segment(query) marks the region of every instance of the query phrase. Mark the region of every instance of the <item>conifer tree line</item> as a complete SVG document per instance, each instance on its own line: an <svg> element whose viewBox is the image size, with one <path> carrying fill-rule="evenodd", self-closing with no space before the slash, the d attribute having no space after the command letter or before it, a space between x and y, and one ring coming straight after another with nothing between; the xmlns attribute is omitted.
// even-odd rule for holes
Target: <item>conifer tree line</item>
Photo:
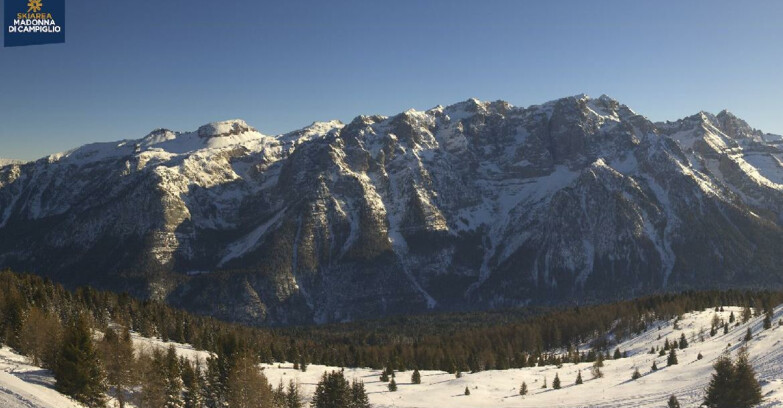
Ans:
<svg viewBox="0 0 783 408"><path fill-rule="evenodd" d="M539 314L518 314L512 310L502 319L497 316L500 312L454 314L446 316L393 317L385 320L337 325L275 329L277 333L288 335L301 340L311 339L323 344L348 344L351 350L346 354L336 348L326 355L315 353L310 357L322 364L338 366L358 366L379 369L390 365L402 370L415 368L440 370L452 373L561 364L567 362L594 362L600 353L604 360L621 357L625 354L618 350L613 353L607 338L627 338L653 328L656 321L671 319L693 310L702 310L720 305L744 305L765 311L781 303L781 292L759 292L729 291L724 292L688 292L677 294L652 296L618 303L553 310ZM677 347L688 348L688 339L678 338ZM578 349L577 345L590 341L590 349ZM565 354L547 352L555 348L567 350Z"/></svg>
<svg viewBox="0 0 783 408"><path fill-rule="evenodd" d="M261 362L259 352L247 342L252 339L230 329L227 324L196 317L163 306L131 299L126 296L84 289L70 292L40 277L0 272L0 341L30 358L32 363L50 369L54 375L56 389L89 407L105 407L109 396L114 397L121 408L129 402L140 408L195 408L242 407L297 408L307 406L296 382L273 389L257 365ZM130 330L147 331L148 335L187 341L189 334L202 333L208 326L220 329L211 354L205 361L191 361L178 357L173 346L166 350L155 348L148 352L134 349ZM181 337L164 335L158 324L162 318L175 322L169 329L182 328Z"/></svg>
<svg viewBox="0 0 783 408"><path fill-rule="evenodd" d="M137 407L196 408L241 407L300 408L306 405L298 385L292 381L284 389L282 383L274 391L258 366L259 360L255 354L236 339L230 339L222 343L223 350L207 358L204 365L177 356L174 346L165 351L154 347L151 352L142 352L135 356L130 333L125 327L119 335L112 326L107 328L101 340L93 340L93 334L85 316L81 315L64 330L61 351L54 362L46 364L54 371L57 390L91 407L105 407L107 394L113 396L122 408L130 401Z"/></svg>
<svg viewBox="0 0 783 408"><path fill-rule="evenodd" d="M255 365L262 363L294 362L305 371L310 363L344 367L365 367L395 371L422 369L458 373L585 361L594 363L624 355L606 339L620 339L652 329L655 321L674 318L688 311L731 304L766 312L783 301L782 292L712 291L659 295L608 304L545 310L526 309L490 312L398 317L369 322L288 328L253 328L193 315L158 302L86 288L70 291L40 276L0 271L0 341L30 357L34 363L54 370L59 389L92 406L101 406L106 390L122 404L131 397L138 406L193 406L276 406L284 401L289 390L297 391L297 384L270 385ZM176 353L155 351L134 357L129 332L184 343L214 354L210 359L197 363L176 358ZM545 351L557 348L569 351L563 355ZM586 351L576 347L588 341L593 345ZM92 329L103 333L102 338L93 339ZM600 375L600 366L595 366L594 375ZM65 372L79 375L69 379Z"/></svg>

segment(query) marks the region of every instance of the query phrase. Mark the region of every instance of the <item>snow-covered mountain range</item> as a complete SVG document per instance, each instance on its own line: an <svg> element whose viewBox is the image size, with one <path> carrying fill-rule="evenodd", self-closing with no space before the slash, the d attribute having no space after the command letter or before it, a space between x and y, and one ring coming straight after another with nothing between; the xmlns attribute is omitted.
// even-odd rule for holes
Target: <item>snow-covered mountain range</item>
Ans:
<svg viewBox="0 0 783 408"><path fill-rule="evenodd" d="M0 166L0 265L42 274L71 285L86 284L162 299L191 310L252 324L276 324L337 321L434 309L455 310L612 299L683 288L783 287L783 137L758 131L728 112L700 113L675 122L654 123L611 98L579 95L521 109L504 102L467 101L424 111L410 110L394 116L359 116L350 123L320 122L286 135L266 136L240 120L212 123L185 134L159 128L141 139L88 145L33 162Z"/></svg>

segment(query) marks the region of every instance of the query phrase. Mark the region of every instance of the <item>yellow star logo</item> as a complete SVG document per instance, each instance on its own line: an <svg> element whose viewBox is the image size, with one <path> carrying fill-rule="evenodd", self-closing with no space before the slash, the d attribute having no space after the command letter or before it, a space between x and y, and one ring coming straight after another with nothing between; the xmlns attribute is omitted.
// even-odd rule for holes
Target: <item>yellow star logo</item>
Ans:
<svg viewBox="0 0 783 408"><path fill-rule="evenodd" d="M41 10L42 6L42 1L40 0L29 0L27 4L29 8L27 12L37 12Z"/></svg>

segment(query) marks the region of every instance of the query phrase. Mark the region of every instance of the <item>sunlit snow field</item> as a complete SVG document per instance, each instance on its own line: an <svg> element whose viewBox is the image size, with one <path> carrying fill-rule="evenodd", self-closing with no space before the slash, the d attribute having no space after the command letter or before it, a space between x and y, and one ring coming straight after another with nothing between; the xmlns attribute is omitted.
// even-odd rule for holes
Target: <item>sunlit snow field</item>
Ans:
<svg viewBox="0 0 783 408"><path fill-rule="evenodd" d="M757 370L765 401L762 407L783 407L783 329L777 325L783 314L783 308L777 307L772 330L762 330L763 317L753 318L747 323L731 328L726 336L721 329L713 339L708 336L715 309L684 315L675 331L673 321L660 323L661 330L654 328L639 336L621 343L620 350L628 352L629 358L605 361L603 378L593 379L589 371L593 363L565 364L560 368L553 366L481 372L473 374L466 373L458 380L454 375L437 371L422 371L422 384L416 385L410 383L411 371L396 374L398 392L388 392L386 384L379 381L380 371L363 369L345 369L346 377L364 380L372 404L377 407L408 407L425 408L472 407L664 407L670 395L674 393L683 407L696 407L703 401L704 391L710 379L714 360L727 349L734 354L741 347L748 325L753 329L754 337L748 344L751 361ZM293 378L300 382L307 393L312 393L321 373L335 368L312 365L305 374L293 369L291 364L283 364L281 370L275 365L265 365L264 370L272 385ZM677 350L679 365L666 367L666 356L660 357L649 353L651 346L663 346L664 339L678 340L683 332L690 343L687 349ZM727 307L717 315L727 321L732 310L739 321L742 307ZM556 372L561 380L562 387L559 391L551 388ZM523 380L528 385L528 396L519 396L519 388ZM643 376L635 381L630 380L635 366ZM582 370L583 385L574 385L578 370ZM658 371L650 372L653 361L657 363ZM470 387L471 395L464 396L465 386ZM705 341L701 343L698 338L703 329ZM550 388L541 389L545 377ZM698 361L696 356L701 352L704 358Z"/></svg>

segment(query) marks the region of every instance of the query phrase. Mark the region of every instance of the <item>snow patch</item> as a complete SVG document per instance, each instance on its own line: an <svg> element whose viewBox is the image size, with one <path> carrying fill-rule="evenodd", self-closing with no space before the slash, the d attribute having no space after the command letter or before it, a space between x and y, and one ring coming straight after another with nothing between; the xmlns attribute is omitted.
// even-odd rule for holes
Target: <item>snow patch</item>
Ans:
<svg viewBox="0 0 783 408"><path fill-rule="evenodd" d="M231 260L241 257L252 249L256 248L259 242L270 229L273 226L280 220L287 210L285 208L277 213L264 223L242 238L234 242L227 247L225 255L218 264L218 267L221 267Z"/></svg>

